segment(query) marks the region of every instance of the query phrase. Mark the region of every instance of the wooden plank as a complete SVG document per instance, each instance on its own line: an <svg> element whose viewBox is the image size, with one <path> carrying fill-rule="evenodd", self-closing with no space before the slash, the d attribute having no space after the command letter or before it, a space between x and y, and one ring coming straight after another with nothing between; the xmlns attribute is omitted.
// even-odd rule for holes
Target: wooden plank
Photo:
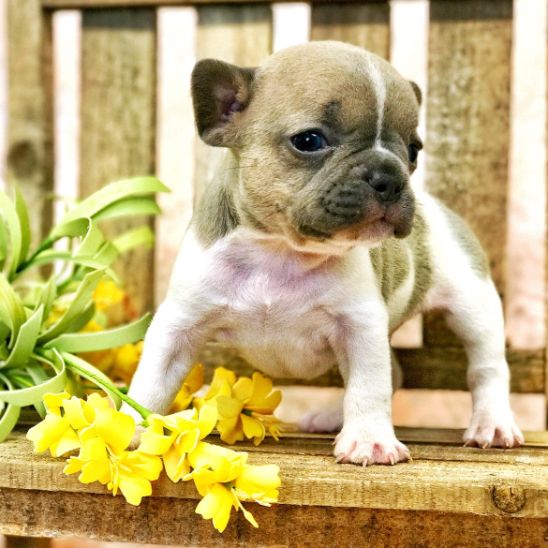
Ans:
<svg viewBox="0 0 548 548"><path fill-rule="evenodd" d="M404 388L418 388L460 390L467 390L466 377L467 359L463 349L456 347L446 347L437 346L427 348L395 349L403 371ZM511 391L517 393L543 393L545 388L545 350L521 350L507 349L507 357L511 372ZM210 343L201 354L200 361L210 368L222 365L233 370L239 375L249 375L253 369L234 352L218 344ZM325 386L342 386L342 380L337 369L334 368L327 373L311 380L293 379L276 379L277 384Z"/></svg>
<svg viewBox="0 0 548 548"><path fill-rule="evenodd" d="M106 11L84 11L82 21L82 89L81 172L80 195L86 196L106 183L120 178L154 173L155 165L154 151L156 67L155 63L156 47L156 15L154 9L119 9ZM153 296L153 255L150 250L138 249L124 256L117 267L137 314L152 307ZM113 222L109 234L117 233L145 223L153 223L150 219Z"/></svg>
<svg viewBox="0 0 548 548"><path fill-rule="evenodd" d="M353 4L335 3L313 5L311 12L311 40L338 40L348 42L365 48L383 57L388 59L390 44L389 35L390 31L389 27L390 9L388 2L380 2L376 3L362 3L358 5Z"/></svg>
<svg viewBox="0 0 548 548"><path fill-rule="evenodd" d="M239 65L251 67L259 65L271 53L272 45L272 15L270 5L255 5L198 6L197 58L215 58ZM224 149L205 145L200 139L196 138L196 143L194 189L194 204L199 203L204 187L212 177L218 163L224 153Z"/></svg>
<svg viewBox="0 0 548 548"><path fill-rule="evenodd" d="M0 513L3 517L0 531L29 535L76 536L112 541L148 543L198 547L291 546L365 546L373 548L396 546L403 548L421 546L441 546L439 539L443 539L443 546L465 546L469 548L491 546L510 548L517 546L544 546L547 520L496 516L490 517L487 524L483 516L430 512L375 510L359 508L337 508L276 505L266 508L249 505L260 526L256 530L244 520L240 511L222 535L216 532L210 524L195 514L195 501L156 498L144 499L142 505L136 508L125 503L122 498L79 493L63 493L8 489L0 491ZM21 515L21 508L25 508L25 520Z"/></svg>
<svg viewBox="0 0 548 548"><path fill-rule="evenodd" d="M333 438L314 443L310 449L307 441L293 448L283 440L278 445L288 450L274 453L267 448L259 448L250 455L250 462L257 464L279 464L282 481L279 504L353 508L454 512L469 514L499 516L510 513L520 518L548 518L548 454L538 451L528 463L525 458L527 449L499 451L503 454L514 454L519 457L509 462L423 459L416 458L411 462L392 467L374 466L366 468L350 465L337 465L331 453ZM64 460L31 454L31 445L18 432L0 446L0 490L17 490L52 491L57 497L64 493L105 494L104 487L99 484L82 484L75 478L62 475ZM157 505L163 499L178 499L170 504L173 508L185 499L195 500L199 497L192 484L187 482L175 484L163 477L154 485L154 500ZM492 497L511 488L520 502L519 507L511 511ZM444 459L451 458L451 454L445 449ZM470 449L469 453L484 453ZM103 497L104 502L111 497Z"/></svg>
<svg viewBox="0 0 548 548"><path fill-rule="evenodd" d="M18 183L32 213L30 217L31 227L35 240L46 233L50 229L52 217L53 164L53 105L52 38L51 15L42 12L40 0L8 0L6 6L7 12L8 94L7 161L6 179L10 183Z"/></svg>
<svg viewBox="0 0 548 548"><path fill-rule="evenodd" d="M42 0L42 5L47 8L61 9L102 8L137 7L148 7L183 6L204 5L208 4L212 5L233 4L260 4L265 3L264 0ZM387 0L342 0L343 2L356 4L375 3L384 2ZM333 0L312 0L312 3L326 3ZM281 2L292 2L295 0L281 0Z"/></svg>
<svg viewBox="0 0 548 548"><path fill-rule="evenodd" d="M7 536L5 542L5 548L49 548L51 545L51 540L48 538L33 537L11 536Z"/></svg>
<svg viewBox="0 0 548 548"><path fill-rule="evenodd" d="M426 188L465 218L480 240L488 254L494 280L500 293L505 292L505 255L507 222L508 164L510 135L509 126L512 31L512 0L465 0L458 2L447 0L435 0L430 4L429 67L427 103ZM426 316L423 344L428 345L455 344L455 338L439 320Z"/></svg>

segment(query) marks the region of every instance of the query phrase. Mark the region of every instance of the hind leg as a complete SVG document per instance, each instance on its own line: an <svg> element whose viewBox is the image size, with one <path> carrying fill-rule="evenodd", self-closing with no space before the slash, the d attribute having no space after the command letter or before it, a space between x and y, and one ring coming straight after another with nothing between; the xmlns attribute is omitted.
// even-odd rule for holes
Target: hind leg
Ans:
<svg viewBox="0 0 548 548"><path fill-rule="evenodd" d="M471 422L464 435L465 445L476 445L480 447L512 447L521 445L524 439L514 420L509 401L509 370L505 355L505 341L503 315L501 303L493 282L489 279L477 278L465 288L456 288L446 315L448 325L462 341L469 361L467 379L473 402L473 408Z"/></svg>

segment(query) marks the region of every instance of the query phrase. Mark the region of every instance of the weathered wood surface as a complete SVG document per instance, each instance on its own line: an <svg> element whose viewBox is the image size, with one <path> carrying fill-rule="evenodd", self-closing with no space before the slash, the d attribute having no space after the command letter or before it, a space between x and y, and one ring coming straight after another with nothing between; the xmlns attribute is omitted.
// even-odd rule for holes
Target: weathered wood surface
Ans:
<svg viewBox="0 0 548 548"><path fill-rule="evenodd" d="M488 545L504 548L545 546L547 519L539 519L492 516L486 525L484 516L440 512L375 510L360 508L307 507L292 505L250 508L261 527L255 529L238 514L222 535L216 532L210 524L195 514L196 501L161 498L145 499L140 507L135 508L127 504L119 497L95 494L7 489L0 491L0 511L4 519L4 531L21 535L81 536L100 540L162 544L198 547L247 547L251 546L302 547L328 546L382 548L389 546L412 548L419 546L465 546L469 548L483 548ZM21 520L21 508L24 508L25 521Z"/></svg>
<svg viewBox="0 0 548 548"><path fill-rule="evenodd" d="M522 517L548 517L548 447L523 448L508 450L483 450L443 444L424 445L409 444L414 461L392 467L376 466L365 468L349 465L337 465L331 454L333 436L318 435L301 437L297 435L277 442L269 438L258 448L248 445L239 446L252 452L250 462L261 464L276 462L280 466L283 488L280 493L280 504L341 507L377 508L399 510L438 511L495 515L513 514ZM75 478L62 475L63 460L31 454L31 444L25 440L22 433L16 433L0 446L0 489L22 489L103 494L105 489L99 484L82 485ZM154 497L196 500L197 494L190 483L174 484L162 477L155 485ZM514 488L514 495L509 495L507 501L501 502L502 493L509 487ZM519 508L510 509L516 502L519 498Z"/></svg>
<svg viewBox="0 0 548 548"><path fill-rule="evenodd" d="M509 127L512 31L512 0L468 0L456 2L448 0L435 0L430 5L428 92L427 99L426 188L466 219L487 251L494 279L500 294L505 293L505 258L507 219L508 167L510 135ZM425 322L424 345L443 345L456 339L437 318L433 320L428 315Z"/></svg>
<svg viewBox="0 0 548 548"><path fill-rule="evenodd" d="M155 140L156 42L156 14L154 9L121 9L105 11L84 11L82 21L82 97L80 193L84 197L108 182L126 177L153 174L155 170ZM119 262L117 269L127 289L137 313L152 308L154 275L153 268L153 254L151 250L140 248L125 255ZM123 230L153 222L148 218L112 222L112 233L120 234Z"/></svg>
<svg viewBox="0 0 548 548"><path fill-rule="evenodd" d="M423 388L434 389L467 390L466 377L467 359L463 349L458 347L442 347L437 346L428 348L406 349L397 349L396 353L403 371L403 388ZM517 393L543 393L545 388L545 349L533 350L519 350L507 349L507 357L511 372L511 391ZM223 365L235 371L239 375L249 375L253 369L235 353L218 344L210 343L201 355L200 360L211 369L218 366ZM337 369L334 368L327 373L313 379L277 379L276 384L305 384L315 386L342 386L342 380Z"/></svg>
<svg viewBox="0 0 548 548"><path fill-rule="evenodd" d="M121 7L180 6L203 5L209 4L213 5L230 4L258 4L265 3L264 0L41 0L42 5L47 8L65 9L86 8L112 8ZM388 1L386 0L342 0L341 3L362 4L373 4ZM312 0L311 3L327 3L333 0ZM292 2L295 0L278 0L282 2Z"/></svg>
<svg viewBox="0 0 548 548"><path fill-rule="evenodd" d="M332 3L325 5L320 4L312 6L311 15L311 40L338 40L348 42L367 49L385 58L389 57L390 41L390 8L387 2L371 4L364 3L360 5Z"/></svg>
<svg viewBox="0 0 548 548"><path fill-rule="evenodd" d="M197 7L198 17L197 44L197 58L216 58L242 66L252 67L258 65L271 53L272 45L272 15L270 5L261 5L235 6L201 6ZM208 146L197 138L196 145L194 187L194 193L195 205L199 200L205 187L211 179L218 163L225 151L221 148Z"/></svg>
<svg viewBox="0 0 548 548"><path fill-rule="evenodd" d="M30 219L32 234L37 238L44 235L50 229L52 217L53 167L53 107L52 90L53 86L51 14L42 13L40 0L8 0L6 4L7 24L8 84L8 111L6 177L8 182L18 184L32 212Z"/></svg>

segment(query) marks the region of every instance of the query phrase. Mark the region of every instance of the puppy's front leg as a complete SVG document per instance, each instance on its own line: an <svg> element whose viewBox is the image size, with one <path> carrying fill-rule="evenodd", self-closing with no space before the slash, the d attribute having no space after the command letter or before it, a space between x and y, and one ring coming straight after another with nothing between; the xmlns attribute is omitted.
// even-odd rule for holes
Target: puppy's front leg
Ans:
<svg viewBox="0 0 548 548"><path fill-rule="evenodd" d="M148 330L145 338L143 351L139 365L131 383L128 395L137 402L153 412L163 414L168 410L189 371L194 361L198 345L202 339L196 328L191 326L189 320L180 305L167 299L160 305ZM135 418L138 423L142 421L141 417L130 405L124 404L121 410Z"/></svg>
<svg viewBox="0 0 548 548"><path fill-rule="evenodd" d="M345 392L343 406L344 421L342 430L336 438L335 453L338 462L362 464L392 464L410 459L408 448L396 439L391 417L392 383L391 365L387 315L385 310L380 310L376 313L350 315L346 318L345 323L343 340L338 343L339 351L336 352L345 382ZM363 319L356 322L355 317Z"/></svg>

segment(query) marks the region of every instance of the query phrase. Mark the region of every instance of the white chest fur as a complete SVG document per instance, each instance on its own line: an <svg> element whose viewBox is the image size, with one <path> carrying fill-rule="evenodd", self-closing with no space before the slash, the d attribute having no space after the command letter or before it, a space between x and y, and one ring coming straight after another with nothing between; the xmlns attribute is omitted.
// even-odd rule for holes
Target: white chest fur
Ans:
<svg viewBox="0 0 548 548"><path fill-rule="evenodd" d="M195 241L183 249L174 273L172 283L175 295L193 306L199 306L201 315L206 318L205 337L219 341L236 349L242 357L259 369L275 377L285 376L305 378L319 375L335 363L331 342L339 336L340 327L336 310L344 295L336 259L325 260L279 249L249 239L249 235L236 233L203 251ZM184 265L194 273L191 277Z"/></svg>

